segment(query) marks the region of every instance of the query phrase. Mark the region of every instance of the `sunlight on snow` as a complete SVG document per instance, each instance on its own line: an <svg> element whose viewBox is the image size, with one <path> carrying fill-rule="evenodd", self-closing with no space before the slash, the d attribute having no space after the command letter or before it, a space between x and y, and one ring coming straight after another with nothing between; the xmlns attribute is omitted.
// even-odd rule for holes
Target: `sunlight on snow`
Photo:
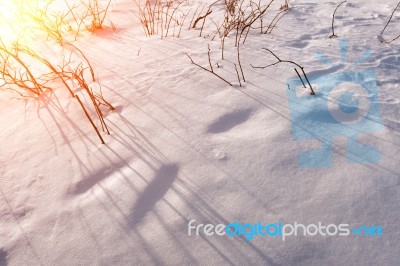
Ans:
<svg viewBox="0 0 400 266"><path fill-rule="evenodd" d="M22 42L29 43L29 40L32 40L40 26L38 21L43 15L45 11L49 14L60 11L66 7L59 4L55 1L47 0L0 0L0 38L4 45L8 46L15 42Z"/></svg>

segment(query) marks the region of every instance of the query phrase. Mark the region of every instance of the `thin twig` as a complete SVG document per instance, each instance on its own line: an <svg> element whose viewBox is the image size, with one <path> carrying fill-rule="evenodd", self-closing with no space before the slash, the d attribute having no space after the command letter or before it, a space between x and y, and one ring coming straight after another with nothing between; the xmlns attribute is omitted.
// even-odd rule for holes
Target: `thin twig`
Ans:
<svg viewBox="0 0 400 266"><path fill-rule="evenodd" d="M304 82L296 68L294 68L294 69L302 83L304 87L305 89L306 87L306 86Z"/></svg>
<svg viewBox="0 0 400 266"><path fill-rule="evenodd" d="M211 61L210 50L210 46L208 43L208 59L211 71L212 72L214 72Z"/></svg>
<svg viewBox="0 0 400 266"><path fill-rule="evenodd" d="M388 21L382 31L381 34L383 34L389 24L390 23L393 16L395 12L399 6L400 4L400 0L399 2L394 9Z"/></svg>
<svg viewBox="0 0 400 266"><path fill-rule="evenodd" d="M238 65L234 64L237 76L240 87L242 87L241 81L237 67L237 66Z"/></svg>
<svg viewBox="0 0 400 266"><path fill-rule="evenodd" d="M184 54L190 59L192 64L193 64L210 73L211 73L216 76L220 79L227 83L229 86L233 86L232 84L222 77L214 72L194 62L192 58L186 53Z"/></svg>
<svg viewBox="0 0 400 266"><path fill-rule="evenodd" d="M281 59L274 53L269 49L267 48L261 48L271 53L278 61L269 65L260 67L261 66L256 66L250 65L254 68L260 69L264 69L268 67L276 65L280 63L289 63L294 65L300 68L309 86L311 91L311 95L315 95L315 91L314 91L310 82L304 70L304 67L293 61L289 60L283 60Z"/></svg>
<svg viewBox="0 0 400 266"><path fill-rule="evenodd" d="M271 25L271 27L269 31L270 32L267 32L268 30L264 33L271 34L274 28L277 27L278 22L287 14L289 13L290 9L285 9L287 10L284 10L283 14L277 19L273 25Z"/></svg>
<svg viewBox="0 0 400 266"><path fill-rule="evenodd" d="M335 16L336 12L341 5L347 1L345 0L340 3L338 5L335 9L332 17L332 35L328 38L332 38L337 37L337 36L334 31L334 26Z"/></svg>
<svg viewBox="0 0 400 266"><path fill-rule="evenodd" d="M281 10L281 11L276 14L276 15L272 20L268 26L267 30L263 33L268 35L270 28L272 32L272 30L275 25L274 23L282 13L286 12L288 10Z"/></svg>
<svg viewBox="0 0 400 266"><path fill-rule="evenodd" d="M92 126L95 130L97 134L100 139L102 144L105 144L105 142L100 133L98 129L91 118L82 102L77 94L76 96L75 94L75 97L79 103L84 112L86 116L90 122Z"/></svg>
<svg viewBox="0 0 400 266"><path fill-rule="evenodd" d="M197 24L200 20L204 19L213 12L210 10L208 10L206 14L203 16L199 16L195 21L193 24L192 28L195 28Z"/></svg>
<svg viewBox="0 0 400 266"><path fill-rule="evenodd" d="M400 35L399 35L390 41L384 41L384 43L388 43L389 44L400 38Z"/></svg>

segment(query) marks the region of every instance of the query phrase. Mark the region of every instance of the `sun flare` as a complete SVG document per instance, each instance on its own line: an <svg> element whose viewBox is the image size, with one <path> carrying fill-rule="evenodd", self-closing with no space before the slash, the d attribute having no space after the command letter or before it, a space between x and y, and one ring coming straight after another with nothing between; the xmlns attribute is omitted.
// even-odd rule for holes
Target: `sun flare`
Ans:
<svg viewBox="0 0 400 266"><path fill-rule="evenodd" d="M55 7L49 4L55 1L43 0L2 0L0 3L0 39L3 44L7 46L18 41L28 43L38 34L37 30L40 28L37 18L40 17L42 11L45 7L47 12L52 11L46 9Z"/></svg>
<svg viewBox="0 0 400 266"><path fill-rule="evenodd" d="M0 8L0 34L1 41L5 44L9 44L25 38L29 35L27 31L29 27L30 23L27 16L29 11L32 10L33 4L34 1L25 0L27 1L17 0L8 0L4 1L1 1Z"/></svg>

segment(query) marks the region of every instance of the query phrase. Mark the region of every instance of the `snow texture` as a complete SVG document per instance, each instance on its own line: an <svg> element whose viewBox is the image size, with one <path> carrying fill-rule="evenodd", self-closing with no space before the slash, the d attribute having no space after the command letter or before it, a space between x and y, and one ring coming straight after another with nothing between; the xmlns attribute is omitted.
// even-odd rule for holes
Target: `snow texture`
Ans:
<svg viewBox="0 0 400 266"><path fill-rule="evenodd" d="M76 43L87 54L103 86L103 95L116 106L116 111L104 113L112 134L104 137L107 145L101 145L76 102L60 89L35 99L25 99L9 91L0 90L0 152L0 265L331 265L400 265L400 191L399 186L400 168L399 41L387 45L378 40L398 36L399 11L384 34L376 39L398 1L351 0L341 6L336 15L335 32L339 38L330 38L332 13L338 2L291 0L289 13L281 20L271 34L260 34L258 29L251 30L245 44L241 45L241 56L246 80L240 88L235 72L236 54L233 35L226 40L225 60L221 59L219 38L212 40L216 29L210 19L206 21L203 37L199 37L199 29L183 29L180 37L146 37L134 13L137 9L131 0L115 0L109 17L117 27L117 32L107 29L80 37ZM380 237L351 236L347 237L299 236L286 239L262 237L247 241L242 237L188 236L187 225L192 218L198 223L226 224L236 221L244 223L270 222L299 223L348 223L352 225L382 225L385 235ZM366 94L343 94L336 112L353 113L358 106L368 114L361 124L347 127L333 121L324 108L333 81L349 72L352 81L369 82L365 71L374 71L374 90ZM261 70L250 67L274 63L276 58L261 48L269 48L283 59L294 60L304 67L318 93L313 97L299 82L291 64L281 64ZM193 65L184 53L188 53L199 65L208 66L207 53L210 43L212 63L216 72L234 84L230 86L211 74ZM212 20L222 19L223 4L213 6ZM185 1L181 7L186 10L212 1ZM378 109L362 109L365 98ZM269 12L276 14L281 4L278 0ZM49 46L49 54L57 54L58 45ZM355 65L368 49L372 54Z"/></svg>

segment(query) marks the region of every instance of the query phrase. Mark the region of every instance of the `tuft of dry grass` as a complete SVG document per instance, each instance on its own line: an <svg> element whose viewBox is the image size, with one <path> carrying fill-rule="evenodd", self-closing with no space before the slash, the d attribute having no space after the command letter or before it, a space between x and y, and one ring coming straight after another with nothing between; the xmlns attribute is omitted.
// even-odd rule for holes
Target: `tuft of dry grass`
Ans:
<svg viewBox="0 0 400 266"><path fill-rule="evenodd" d="M96 92L89 84L95 80L94 71L90 63L87 58L79 48L72 44L69 44L71 53L68 57L63 56L63 61L58 64L53 63L49 59L37 52L27 46L16 43L10 48L0 40L0 78L1 82L0 87L17 92L22 97L40 97L43 93L53 91L52 83L62 84L62 88L66 89L72 98L78 101L79 105L98 136L103 145L105 142L97 126L93 119L89 114L88 109L93 109L96 113L103 131L109 134L109 130L100 106L103 105L107 106L111 111L115 109L103 96L101 90ZM83 95L90 98L91 106L86 106L81 100L72 84L76 84ZM83 58L77 62L77 58Z"/></svg>

